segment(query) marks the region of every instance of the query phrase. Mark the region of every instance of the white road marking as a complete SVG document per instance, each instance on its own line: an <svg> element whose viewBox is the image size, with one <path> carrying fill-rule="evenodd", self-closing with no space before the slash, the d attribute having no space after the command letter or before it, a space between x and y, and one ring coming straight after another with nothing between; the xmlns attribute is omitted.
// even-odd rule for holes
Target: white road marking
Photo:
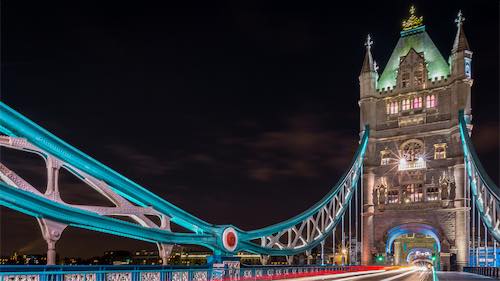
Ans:
<svg viewBox="0 0 500 281"><path fill-rule="evenodd" d="M402 277L413 273L419 270L417 269L413 269L408 272L403 273L395 276L390 277L390 278L383 279L380 281L389 281L397 279Z"/></svg>
<svg viewBox="0 0 500 281"><path fill-rule="evenodd" d="M371 270L367 271L362 271L343 273L324 275L315 276L307 277L301 277L297 278L287 279L285 280L292 281L318 281L335 279L345 277L354 276L358 276L367 275L375 273L385 272L387 270ZM353 280L351 279L353 278L349 279L347 280Z"/></svg>
<svg viewBox="0 0 500 281"><path fill-rule="evenodd" d="M412 268L404 268L400 269L391 271L387 271L379 273L371 274L367 274L363 276L354 277L339 279L333 279L336 281L342 281L357 280L369 277L381 276L399 272L405 272L405 273L409 270L415 270Z"/></svg>

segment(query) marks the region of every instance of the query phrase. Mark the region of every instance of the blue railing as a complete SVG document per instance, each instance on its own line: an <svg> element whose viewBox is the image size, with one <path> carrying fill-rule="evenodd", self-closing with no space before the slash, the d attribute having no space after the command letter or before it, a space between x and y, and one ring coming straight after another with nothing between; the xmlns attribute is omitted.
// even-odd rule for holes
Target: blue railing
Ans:
<svg viewBox="0 0 500 281"><path fill-rule="evenodd" d="M267 266L218 269L206 266L194 267L142 266L32 266L34 265L27 266L0 266L0 280L5 281L178 281L238 280L272 280L298 277L322 275L337 274L351 272L358 272L370 270L382 270L384 267L370 266L304 266L300 267L284 266Z"/></svg>
<svg viewBox="0 0 500 281"><path fill-rule="evenodd" d="M485 276L494 277L497 279L500 278L500 268L498 267L464 267L464 272L467 272L481 275Z"/></svg>

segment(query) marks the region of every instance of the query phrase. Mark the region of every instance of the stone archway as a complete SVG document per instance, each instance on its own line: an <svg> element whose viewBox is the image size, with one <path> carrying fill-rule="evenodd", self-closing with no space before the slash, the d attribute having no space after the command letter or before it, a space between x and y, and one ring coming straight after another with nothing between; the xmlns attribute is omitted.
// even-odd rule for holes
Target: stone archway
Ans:
<svg viewBox="0 0 500 281"><path fill-rule="evenodd" d="M431 226L426 224L416 223L407 223L409 224L404 224L394 227L387 232L386 249L387 254L392 252L392 248L394 240L400 236L407 234L415 233L419 233L431 236L436 242L438 252L441 252L441 241L438 230Z"/></svg>

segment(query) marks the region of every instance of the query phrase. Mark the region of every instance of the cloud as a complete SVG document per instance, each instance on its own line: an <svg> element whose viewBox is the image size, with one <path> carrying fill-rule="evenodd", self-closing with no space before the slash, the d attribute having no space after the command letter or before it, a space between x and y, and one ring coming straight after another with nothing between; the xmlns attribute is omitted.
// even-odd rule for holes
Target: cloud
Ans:
<svg viewBox="0 0 500 281"><path fill-rule="evenodd" d="M142 152L132 147L119 144L110 144L106 146L114 156L124 161L134 168L134 172L141 175L148 176L160 176L165 174L175 168L175 162L163 159L159 159L151 155Z"/></svg>
<svg viewBox="0 0 500 281"><path fill-rule="evenodd" d="M356 137L351 133L333 131L322 126L323 121L320 116L310 115L302 115L288 118L285 123L285 127L279 130L267 131L252 137L240 138L229 138L223 141L227 144L242 146L249 151L250 156L246 161L246 169L250 178L259 181L270 181L280 177L317 177L324 169L344 170L347 166L356 146Z"/></svg>

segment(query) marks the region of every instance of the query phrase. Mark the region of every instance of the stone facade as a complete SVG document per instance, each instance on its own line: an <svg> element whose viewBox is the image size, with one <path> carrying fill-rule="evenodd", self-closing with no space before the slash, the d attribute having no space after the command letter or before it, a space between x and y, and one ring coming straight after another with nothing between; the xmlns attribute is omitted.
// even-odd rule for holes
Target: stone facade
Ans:
<svg viewBox="0 0 500 281"><path fill-rule="evenodd" d="M431 227L440 239L442 268L450 268L449 255L455 255L459 268L468 262L468 229L466 225L467 211L464 205L465 191L463 156L458 125L458 112L463 109L469 118L471 113L470 97L472 84L471 69L472 53L469 49L462 27L463 18L460 13L457 22L457 35L449 58L450 65L445 61L425 30L425 26L418 24L404 30L383 73L380 77L371 54L371 39L367 41L365 58L360 76L360 131L364 130L365 124L370 126L370 139L364 163L363 190L364 194L363 227L363 246L362 263L371 265L375 254L392 255L385 252L388 230L410 223L424 224Z"/></svg>

